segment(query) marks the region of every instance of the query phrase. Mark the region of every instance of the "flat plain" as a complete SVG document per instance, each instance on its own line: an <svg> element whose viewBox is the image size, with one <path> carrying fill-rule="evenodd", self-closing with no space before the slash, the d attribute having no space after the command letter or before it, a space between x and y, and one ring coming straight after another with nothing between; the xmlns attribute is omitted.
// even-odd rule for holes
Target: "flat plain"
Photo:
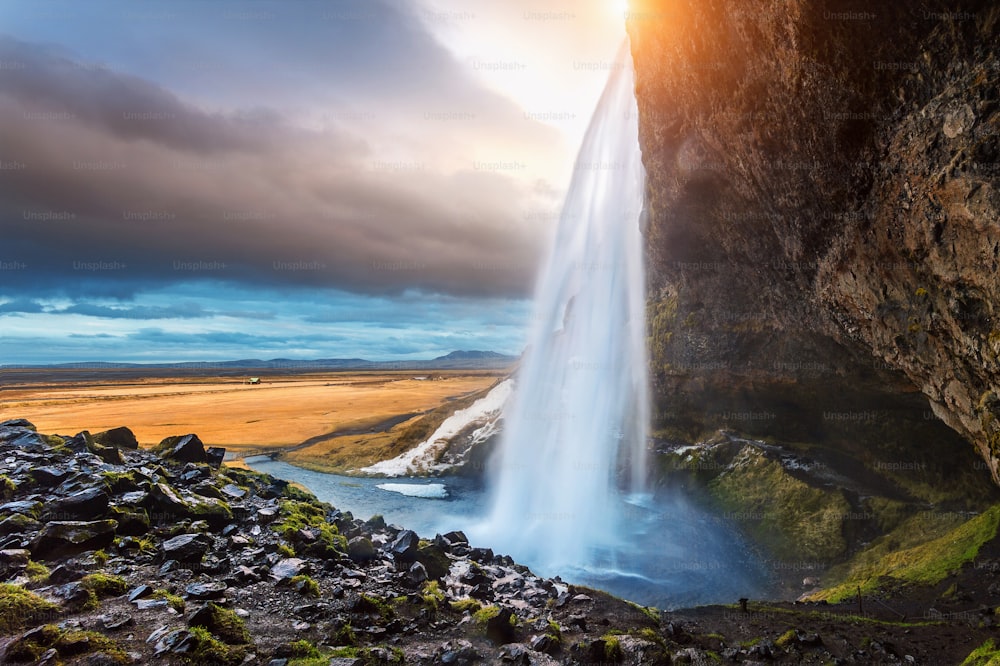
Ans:
<svg viewBox="0 0 1000 666"><path fill-rule="evenodd" d="M478 394L494 384L505 372L489 370L405 371L337 371L301 374L242 374L178 373L172 377L155 371L113 370L6 369L0 372L0 419L27 418L42 432L72 435L82 430L96 432L124 425L132 429L142 446L153 446L166 436L196 433L207 446L225 446L230 453L248 453L298 447L295 462L301 464L329 452L331 442L350 450L350 442L362 443L376 435L380 444L386 445L392 433L450 402ZM246 384L250 376L260 377L260 384Z"/></svg>

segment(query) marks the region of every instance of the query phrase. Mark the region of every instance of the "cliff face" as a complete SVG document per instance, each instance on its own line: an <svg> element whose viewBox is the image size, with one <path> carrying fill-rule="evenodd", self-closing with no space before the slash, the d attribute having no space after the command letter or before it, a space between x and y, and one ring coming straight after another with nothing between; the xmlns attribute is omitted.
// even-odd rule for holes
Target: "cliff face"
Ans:
<svg viewBox="0 0 1000 666"><path fill-rule="evenodd" d="M931 455L942 472L972 441L996 482L1000 480L1000 281L997 271L1000 244L1000 60L995 47L1000 31L1000 8L989 2L900 2L881 5L831 0L633 0L628 24L635 63L641 142L648 175L651 352L661 432L693 436L721 426L794 440L830 440L871 463Z"/></svg>

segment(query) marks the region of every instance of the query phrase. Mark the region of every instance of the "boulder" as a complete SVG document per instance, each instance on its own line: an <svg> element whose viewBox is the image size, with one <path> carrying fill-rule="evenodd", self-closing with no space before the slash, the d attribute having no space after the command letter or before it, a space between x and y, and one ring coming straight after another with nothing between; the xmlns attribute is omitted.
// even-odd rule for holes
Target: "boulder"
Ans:
<svg viewBox="0 0 1000 666"><path fill-rule="evenodd" d="M390 552L394 557L403 562L412 562L416 560L417 552L419 545L419 538L416 533L411 530L402 530L390 546Z"/></svg>
<svg viewBox="0 0 1000 666"><path fill-rule="evenodd" d="M228 588L226 583L220 581L218 582L201 582L189 584L185 589L186 594L190 599L205 600L211 600L220 599L225 596L225 593Z"/></svg>
<svg viewBox="0 0 1000 666"><path fill-rule="evenodd" d="M194 462L199 463L208 461L204 445L197 435L193 434L188 435L167 437L156 447L156 451L164 457L184 462Z"/></svg>
<svg viewBox="0 0 1000 666"><path fill-rule="evenodd" d="M224 461L226 449L223 447L209 447L205 453L207 463L215 469L219 469Z"/></svg>
<svg viewBox="0 0 1000 666"><path fill-rule="evenodd" d="M102 488L92 487L74 493L64 498L58 499L48 504L43 512L43 520L93 520L104 516L108 509L110 497Z"/></svg>
<svg viewBox="0 0 1000 666"><path fill-rule="evenodd" d="M110 545L113 541L118 523L114 520L107 519L92 521L52 521L45 524L39 533L31 542L30 548L34 557L42 557L54 553L65 555L103 548Z"/></svg>
<svg viewBox="0 0 1000 666"><path fill-rule="evenodd" d="M351 560L357 563L364 563L376 559L377 553L372 541L366 537L358 536L351 539L348 543L348 554Z"/></svg>
<svg viewBox="0 0 1000 666"><path fill-rule="evenodd" d="M138 449L138 442L133 432L128 428L123 426L104 431L93 435L94 442L107 447L122 448L134 450Z"/></svg>
<svg viewBox="0 0 1000 666"><path fill-rule="evenodd" d="M433 544L429 544L418 548L415 556L416 560L425 567L428 575L430 579L438 580L447 575L451 566L451 561L443 549Z"/></svg>
<svg viewBox="0 0 1000 666"><path fill-rule="evenodd" d="M204 534L182 534L163 542L161 549L165 559L181 562L200 562L212 544L212 538Z"/></svg>
<svg viewBox="0 0 1000 666"><path fill-rule="evenodd" d="M298 558L284 558L272 566L269 573L270 577L278 583L287 582L304 571L306 567L306 562Z"/></svg>
<svg viewBox="0 0 1000 666"><path fill-rule="evenodd" d="M48 466L42 466L29 470L29 474L39 487L46 488L52 488L59 485L71 475L72 471L64 467Z"/></svg>
<svg viewBox="0 0 1000 666"><path fill-rule="evenodd" d="M501 644L513 642L516 640L516 633L512 621L514 614L510 608L505 607L501 607L497 615L486 621L486 634L488 638L496 643Z"/></svg>

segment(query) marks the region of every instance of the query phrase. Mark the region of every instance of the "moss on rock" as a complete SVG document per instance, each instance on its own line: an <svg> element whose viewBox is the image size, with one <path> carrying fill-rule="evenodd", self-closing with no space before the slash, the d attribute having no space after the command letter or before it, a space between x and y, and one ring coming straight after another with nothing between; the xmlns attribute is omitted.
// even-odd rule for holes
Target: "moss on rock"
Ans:
<svg viewBox="0 0 1000 666"><path fill-rule="evenodd" d="M852 508L841 491L814 487L790 475L779 462L771 459L754 447L746 446L739 453L730 468L719 475L707 487L726 516L736 520L760 543L778 558L832 562L846 553L848 545L843 532L843 521L852 516Z"/></svg>

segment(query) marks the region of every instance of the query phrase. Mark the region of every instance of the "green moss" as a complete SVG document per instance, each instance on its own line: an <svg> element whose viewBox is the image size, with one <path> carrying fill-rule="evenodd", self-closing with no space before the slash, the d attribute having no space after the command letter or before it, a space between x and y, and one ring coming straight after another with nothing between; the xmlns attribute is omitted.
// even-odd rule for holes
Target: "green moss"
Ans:
<svg viewBox="0 0 1000 666"><path fill-rule="evenodd" d="M229 646L217 639L204 627L192 626L190 632L194 646L191 652L180 656L186 663L197 665L211 664L222 666L236 666L242 663L246 654L245 649L237 646Z"/></svg>
<svg viewBox="0 0 1000 666"><path fill-rule="evenodd" d="M94 552L92 556L95 562L99 566L104 566L108 560L108 556L106 552L102 549L101 549Z"/></svg>
<svg viewBox="0 0 1000 666"><path fill-rule="evenodd" d="M186 606L184 599L178 595L172 593L165 589L159 588L159 589L154 590L152 597L159 599L165 599L170 607L177 611L179 613L183 613Z"/></svg>
<svg viewBox="0 0 1000 666"><path fill-rule="evenodd" d="M308 640L300 639L289 644L289 651L292 658L317 658L321 657L320 651L310 642Z"/></svg>
<svg viewBox="0 0 1000 666"><path fill-rule="evenodd" d="M123 649L114 641L96 632L88 631L64 631L55 625L49 624L42 627L28 639L22 638L16 640L8 647L6 656L9 662L24 662L35 661L50 648L54 648L60 658L71 658L85 654L96 653L104 656L100 663L109 664L127 664L132 663Z"/></svg>
<svg viewBox="0 0 1000 666"><path fill-rule="evenodd" d="M121 577L99 573L95 573L84 576L80 582L87 589L91 591L101 599L109 597L119 596L125 594L127 590L127 582Z"/></svg>
<svg viewBox="0 0 1000 666"><path fill-rule="evenodd" d="M962 663L961 666L1000 666L1000 650L996 646L993 639L989 639L971 653L970 653Z"/></svg>
<svg viewBox="0 0 1000 666"><path fill-rule="evenodd" d="M295 575L290 581L290 585L294 588L298 589L300 593L306 596L310 596L316 598L320 597L320 587L316 581L307 575Z"/></svg>
<svg viewBox="0 0 1000 666"><path fill-rule="evenodd" d="M610 632L603 635L601 639L604 643L604 658L610 662L619 662L624 656L620 643L619 636Z"/></svg>
<svg viewBox="0 0 1000 666"><path fill-rule="evenodd" d="M381 619L386 620L392 619L395 615L395 611L390 604L380 597L363 593L361 594L355 607L356 610L363 613L377 613Z"/></svg>
<svg viewBox="0 0 1000 666"><path fill-rule="evenodd" d="M835 602L856 596L860 587L862 595L884 587L889 588L910 585L935 585L975 558L983 544L996 537L1000 516L1000 504L940 536L919 545L904 547L893 537L898 532L911 535L918 534L927 539L927 531L920 531L919 515L905 523L891 535L877 540L848 566L839 583L812 595L808 599Z"/></svg>
<svg viewBox="0 0 1000 666"><path fill-rule="evenodd" d="M215 636L227 644L232 645L245 645L252 642L251 636L243 620L234 611L222 607L214 603L209 603L207 607L211 616L203 626Z"/></svg>
<svg viewBox="0 0 1000 666"><path fill-rule="evenodd" d="M339 533L336 527L328 522L325 517L332 508L326 503L285 500L279 503L279 514L282 519L272 527L288 541L294 544L296 552L303 555L322 557L334 557L347 552L347 539ZM316 539L311 542L300 539L298 532L304 529L309 529L316 534Z"/></svg>
<svg viewBox="0 0 1000 666"><path fill-rule="evenodd" d="M138 490L139 488L139 479L134 471L130 470L125 472L109 471L102 472L102 477L105 485L111 493L118 494Z"/></svg>
<svg viewBox="0 0 1000 666"><path fill-rule="evenodd" d="M58 612L58 606L27 590L20 586L11 584L0 584L0 634L7 634L25 626L32 626Z"/></svg>
<svg viewBox="0 0 1000 666"><path fill-rule="evenodd" d="M751 639L739 642L740 648L752 648L758 644L762 641L762 637L756 637Z"/></svg>
<svg viewBox="0 0 1000 666"><path fill-rule="evenodd" d="M50 572L48 568L43 564L33 561L29 561L25 568L24 572L32 583L38 584L43 583L48 579Z"/></svg>
<svg viewBox="0 0 1000 666"><path fill-rule="evenodd" d="M350 623L345 623L338 628L331 637L332 641L331 642L337 645L348 646L354 646L357 642L357 638Z"/></svg>
<svg viewBox="0 0 1000 666"><path fill-rule="evenodd" d="M813 487L787 473L779 462L768 458L754 447L746 446L736 457L733 468L721 474L709 484L709 490L724 512L739 519L741 527L778 558L830 562L842 556L847 551L847 542L843 534L843 519L852 513L852 507L841 492Z"/></svg>
<svg viewBox="0 0 1000 666"><path fill-rule="evenodd" d="M441 589L437 581L433 580L424 583L422 587L422 599L425 605L435 611L437 610L440 603L444 601L445 597L444 593Z"/></svg>
<svg viewBox="0 0 1000 666"><path fill-rule="evenodd" d="M473 613L473 619L477 624L484 625L491 619L498 616L500 611L499 607L495 605L489 605L481 608L477 611Z"/></svg>
<svg viewBox="0 0 1000 666"><path fill-rule="evenodd" d="M628 604L632 607L640 612L650 620L657 624L660 622L660 612L657 608L652 606L646 607L629 601Z"/></svg>
<svg viewBox="0 0 1000 666"><path fill-rule="evenodd" d="M915 291L914 293L916 297L926 297L928 294L928 290L922 287L918 287Z"/></svg>
<svg viewBox="0 0 1000 666"><path fill-rule="evenodd" d="M5 475L0 475L0 499L9 500L13 495L17 488L17 485L10 478Z"/></svg>
<svg viewBox="0 0 1000 666"><path fill-rule="evenodd" d="M467 611L474 613L480 610L482 606L480 602L471 598L452 601L449 604L452 610L463 613Z"/></svg>
<svg viewBox="0 0 1000 666"><path fill-rule="evenodd" d="M789 629L775 640L775 645L779 647L784 648L793 643L797 637L797 632L793 629Z"/></svg>
<svg viewBox="0 0 1000 666"><path fill-rule="evenodd" d="M290 558L295 556L295 552L293 548L286 544L282 543L277 546L277 553L285 557Z"/></svg>

